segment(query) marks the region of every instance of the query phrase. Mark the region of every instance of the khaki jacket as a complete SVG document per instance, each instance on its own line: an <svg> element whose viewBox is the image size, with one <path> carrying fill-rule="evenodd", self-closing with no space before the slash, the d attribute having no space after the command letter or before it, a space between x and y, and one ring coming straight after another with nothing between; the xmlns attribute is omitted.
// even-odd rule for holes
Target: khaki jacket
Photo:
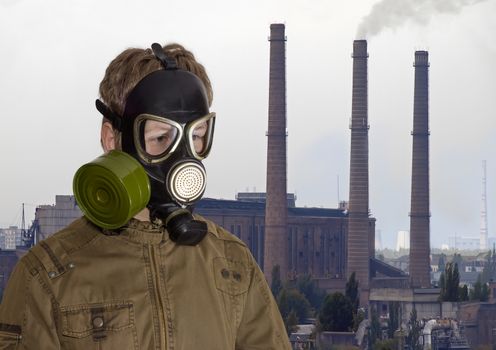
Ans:
<svg viewBox="0 0 496 350"><path fill-rule="evenodd" d="M212 222L206 220L209 233L198 246L179 246L170 240L166 231L161 231L150 224L133 220L118 234L101 230L82 217L63 230L36 245L20 261L12 274L0 308L0 349L50 350L54 349L95 350L194 350L255 349L263 350L291 348L276 304L263 275L244 243Z"/></svg>

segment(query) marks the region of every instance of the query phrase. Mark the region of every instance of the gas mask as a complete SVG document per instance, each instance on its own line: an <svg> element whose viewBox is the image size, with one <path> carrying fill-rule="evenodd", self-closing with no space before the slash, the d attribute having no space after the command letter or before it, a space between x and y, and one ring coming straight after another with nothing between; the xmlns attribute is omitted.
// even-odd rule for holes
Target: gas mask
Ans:
<svg viewBox="0 0 496 350"><path fill-rule="evenodd" d="M149 182L150 198L146 206L150 211L150 219L154 222L165 225L172 240L179 244L197 245L207 233L206 223L194 220L192 216L192 205L202 197L206 184L206 171L201 161L209 154L212 142L216 114L209 112L208 99L204 85L197 76L187 71L177 69L175 61L167 57L159 44L153 44L152 48L155 55L161 62L165 69L153 72L143 78L129 94L122 117L114 113L100 101L96 101L97 109L112 122L113 127L122 132L122 151L131 156L145 171Z"/></svg>

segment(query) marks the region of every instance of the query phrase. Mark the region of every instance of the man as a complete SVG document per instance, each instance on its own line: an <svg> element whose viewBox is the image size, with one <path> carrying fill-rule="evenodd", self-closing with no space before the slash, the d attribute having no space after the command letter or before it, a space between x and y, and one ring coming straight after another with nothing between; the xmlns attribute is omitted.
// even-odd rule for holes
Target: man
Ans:
<svg viewBox="0 0 496 350"><path fill-rule="evenodd" d="M101 142L105 152L120 149L137 160L147 173L151 190L151 197L146 207L118 229L103 229L93 217L90 207L85 216L37 245L23 257L13 272L0 307L0 349L117 349L203 349L291 349L280 314L262 273L244 243L212 222L191 214L193 205L204 192L205 171L201 162L209 153L212 140L215 115L208 110L212 100L212 90L203 66L197 62L191 53L175 43L164 47L154 43L152 50L126 49L111 62L100 85L101 100L97 101L97 108L104 116L101 132Z"/></svg>

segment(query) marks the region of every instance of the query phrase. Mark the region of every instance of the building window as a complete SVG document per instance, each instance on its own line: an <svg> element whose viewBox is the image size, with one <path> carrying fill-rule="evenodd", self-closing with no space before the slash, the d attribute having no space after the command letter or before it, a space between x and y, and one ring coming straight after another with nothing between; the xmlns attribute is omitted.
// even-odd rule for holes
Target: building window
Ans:
<svg viewBox="0 0 496 350"><path fill-rule="evenodd" d="M306 275L309 271L309 258L308 260L309 254L309 234L307 229L305 229L303 236L303 271Z"/></svg>

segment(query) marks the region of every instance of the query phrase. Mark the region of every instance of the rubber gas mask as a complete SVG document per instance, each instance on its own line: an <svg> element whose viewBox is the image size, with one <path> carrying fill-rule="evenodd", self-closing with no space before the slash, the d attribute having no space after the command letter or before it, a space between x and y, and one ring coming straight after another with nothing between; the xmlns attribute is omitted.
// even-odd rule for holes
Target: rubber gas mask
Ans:
<svg viewBox="0 0 496 350"><path fill-rule="evenodd" d="M206 184L206 171L201 161L209 154L212 143L216 113L209 112L208 99L205 87L197 76L187 71L177 69L175 61L167 57L159 44L153 44L152 48L155 55L161 62L165 69L153 72L146 76L136 85L127 98L124 112L122 116L117 115L100 101L96 101L97 109L122 133L122 151L139 163L146 173L149 183L150 197L146 206L150 211L151 220L166 227L172 240L179 244L194 245L200 242L207 232L205 223L192 219L192 205L202 197Z"/></svg>

